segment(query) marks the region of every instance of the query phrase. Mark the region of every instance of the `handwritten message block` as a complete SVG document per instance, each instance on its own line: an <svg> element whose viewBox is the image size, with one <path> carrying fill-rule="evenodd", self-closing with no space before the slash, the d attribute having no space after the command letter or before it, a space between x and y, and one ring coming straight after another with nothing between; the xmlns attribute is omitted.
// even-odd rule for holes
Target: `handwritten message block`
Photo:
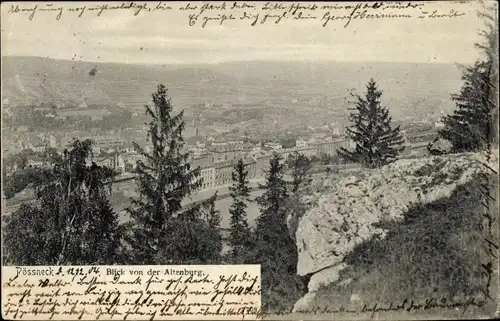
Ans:
<svg viewBox="0 0 500 321"><path fill-rule="evenodd" d="M184 266L28 266L22 267L12 266L2 267L2 316L6 319L29 320L150 320L189 319L226 320L257 319L260 315L260 294L261 288L260 265L188 265Z"/></svg>
<svg viewBox="0 0 500 321"><path fill-rule="evenodd" d="M412 19L417 20L455 19L466 15L467 3L438 1L425 3L412 1L400 2L389 1L381 2L334 2L330 3L316 2L258 2L236 1L196 2L137 2L84 3L76 4L48 3L15 4L5 5L5 12L9 15L26 17L31 21L40 16L49 16L59 20L69 16L73 18L80 18L88 16L99 17L104 17L111 12L128 12L132 15L160 14L151 18L169 18L180 15L189 26L204 28L208 26L212 26L242 23L249 26L272 25L279 25L291 22L314 22L317 26L326 27L342 26L345 28L359 21L402 20Z"/></svg>

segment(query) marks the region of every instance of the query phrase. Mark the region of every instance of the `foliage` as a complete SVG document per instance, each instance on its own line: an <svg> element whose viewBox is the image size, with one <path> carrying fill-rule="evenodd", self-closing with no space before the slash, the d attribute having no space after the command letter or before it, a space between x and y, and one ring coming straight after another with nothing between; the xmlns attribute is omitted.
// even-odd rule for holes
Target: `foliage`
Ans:
<svg viewBox="0 0 500 321"><path fill-rule="evenodd" d="M304 154L294 153L292 171L292 181L289 182L291 193L286 201L286 205L288 218L287 225L290 237L295 241L295 234L300 220L306 211L306 206L301 200L302 197L310 191L312 181L311 172L311 161Z"/></svg>
<svg viewBox="0 0 500 321"><path fill-rule="evenodd" d="M126 109L119 109L115 108L114 110L110 109L111 113L110 115L104 116L102 120L93 121L90 126L94 128L98 128L102 130L113 130L117 128L124 128L129 127L133 125L133 118L132 120L133 112Z"/></svg>
<svg viewBox="0 0 500 321"><path fill-rule="evenodd" d="M33 172L29 183L34 189L37 201L33 204L24 204L15 212L6 218L5 234L5 263L21 265L98 264L110 264L115 262L119 253L120 235L116 213L112 210L108 200L110 191L109 185L115 173L108 168L98 166L94 163L87 165L87 160L91 154L92 141L88 140L81 142L77 140L63 154L62 159L49 169L39 169Z"/></svg>
<svg viewBox="0 0 500 321"><path fill-rule="evenodd" d="M379 100L382 95L382 91L378 90L376 83L373 79L370 79L365 97L355 95L357 101L353 110L350 115L350 120L352 124L347 130L347 136L355 142L356 146L354 150L350 151L343 147L337 152L341 157L356 163L359 163L370 168L379 167L389 163L395 160L397 155L402 151L403 138L400 132L400 127L392 128L388 109L381 106Z"/></svg>
<svg viewBox="0 0 500 321"><path fill-rule="evenodd" d="M214 195L205 202L203 204L205 207L205 211L206 221L209 227L212 228L219 228L221 223L222 217L220 211L216 209L215 202L217 200L218 192L216 191Z"/></svg>
<svg viewBox="0 0 500 321"><path fill-rule="evenodd" d="M491 106L489 98L491 88L489 84L490 80L491 67L490 63L477 61L473 66L465 68L463 72L462 79L464 83L459 94L453 95L452 98L455 102L457 107L452 115L448 115L443 118L444 128L438 132L441 138L449 140L453 147L452 150L455 152L476 151L484 149L488 143Z"/></svg>
<svg viewBox="0 0 500 321"><path fill-rule="evenodd" d="M279 142L282 146L282 148L292 148L296 146L296 139L293 137L288 137L286 136L279 139Z"/></svg>
<svg viewBox="0 0 500 321"><path fill-rule="evenodd" d="M296 274L296 268L298 256L294 240L290 236L287 226L287 204L288 198L287 183L283 178L283 166L280 155L274 154L270 161L270 168L266 176L266 183L262 186L265 190L263 195L256 200L261 208L261 213L257 221L254 238L255 243L251 262L262 265L262 302L263 309L269 312L288 308L303 294L304 286L303 281Z"/></svg>
<svg viewBox="0 0 500 321"><path fill-rule="evenodd" d="M229 188L233 202L229 210L231 217L231 228L229 238L229 243L231 246L231 258L234 263L243 263L243 256L251 246L251 238L250 229L248 225L247 214L246 212L248 205L250 193L248 177L248 171L245 170L245 166L243 161L241 158L235 165L233 169L232 176L233 185Z"/></svg>
<svg viewBox="0 0 500 321"><path fill-rule="evenodd" d="M43 171L40 167L28 165L28 160L33 157L38 157L49 167L54 164L62 162L62 157L56 148L47 148L44 152L36 153L30 149L25 149L16 154L10 155L4 159L2 170L3 178L5 183L3 192L6 198L9 199L13 197L18 193L24 190L39 176L41 171Z"/></svg>
<svg viewBox="0 0 500 321"><path fill-rule="evenodd" d="M452 96L456 104L456 109L453 114L444 117L445 128L439 132L440 137L449 141L453 146L452 152L476 151L485 149L491 142L498 143L498 35L498 4L490 1L490 5L483 3L483 10L477 14L482 19L486 27L478 32L483 41L474 45L484 53L484 58L479 59L471 66L463 67L462 77L463 83L460 93Z"/></svg>
<svg viewBox="0 0 500 321"><path fill-rule="evenodd" d="M216 209L215 202L217 198L217 191L215 194L205 202L203 203L204 207L205 219L206 224L204 231L206 236L202 237L198 236L198 240L199 239L203 240L205 247L204 252L208 257L204 262L215 264L221 264L221 254L223 246L223 239L220 230L220 226L222 218L220 211Z"/></svg>
<svg viewBox="0 0 500 321"><path fill-rule="evenodd" d="M483 2L483 11L478 12L478 16L483 19L485 25L485 29L479 31L479 35L482 37L483 41L482 43L476 43L475 46L481 50L482 50L486 57L486 60L492 62L498 59L498 3L492 2ZM494 72L499 73L496 69Z"/></svg>
<svg viewBox="0 0 500 321"><path fill-rule="evenodd" d="M42 110L35 109L35 106L26 105L22 105L16 108L16 112L5 126L15 128L21 126L27 126L29 131L57 131L65 129L73 130L76 128L83 130L97 129L102 130L115 130L118 128L125 128L135 126L140 126L142 122L139 117L133 118L134 111L129 109L116 107L108 104L88 104L87 109L89 113L85 116L77 113L65 112L63 116L58 108L57 109L55 104L46 105L42 104ZM90 115L94 109L100 114L104 112L102 119L95 119ZM67 103L67 110L76 109L78 104L79 103ZM64 117L59 119L60 115Z"/></svg>
<svg viewBox="0 0 500 321"><path fill-rule="evenodd" d="M163 230L159 231L161 237L169 241L163 243L153 260L155 264L183 264L220 264L223 241L219 230L221 217L219 211L215 209L215 203L217 192L211 198L182 212L174 219L170 220Z"/></svg>
<svg viewBox="0 0 500 321"><path fill-rule="evenodd" d="M23 169L27 166L28 160L28 158L35 155L34 151L30 149L25 149L20 152L16 154L9 155L3 159L3 168L8 170L11 171L17 169Z"/></svg>
<svg viewBox="0 0 500 321"><path fill-rule="evenodd" d="M319 156L319 162L324 165L327 165L331 163L332 157L326 153L320 153Z"/></svg>
<svg viewBox="0 0 500 321"><path fill-rule="evenodd" d="M133 251L131 261L142 264L162 264L172 259L176 259L176 265L202 259L208 260L220 253L206 252L207 248L215 249L218 247L209 244L212 238L205 238L204 233L213 233L213 230L207 230L208 223L201 218L200 208L196 207L187 212L183 211L182 202L185 198L200 188L200 168L192 169L188 160L189 152L181 152L185 142L182 135L185 125L182 111L176 115L172 115L173 107L164 85L159 85L156 92L152 94L154 107L146 106L146 114L150 116L151 120L148 124L148 139L152 146L152 152L147 152L134 142L135 149L144 157L145 161L138 161L136 169L137 176L136 180L140 197L132 200L132 206L127 209L136 223L132 228L132 236L127 239Z"/></svg>
<svg viewBox="0 0 500 321"><path fill-rule="evenodd" d="M29 187L32 183L35 180L42 175L43 170L38 167L27 167L29 168L20 169L15 171L9 175L4 173L3 177L4 181L4 186L3 190L4 196L8 199L13 198L17 194Z"/></svg>
<svg viewBox="0 0 500 321"><path fill-rule="evenodd" d="M309 174L311 167L311 162L305 155L295 152L292 159L292 173L291 192L295 194L302 190L306 187L310 185L312 181L312 179Z"/></svg>
<svg viewBox="0 0 500 321"><path fill-rule="evenodd" d="M319 152L319 153L308 158L310 160L311 164L315 164L326 165L337 164L341 163L341 159L340 156L335 155L331 155L324 152ZM294 165L290 166L293 167L293 166Z"/></svg>
<svg viewBox="0 0 500 321"><path fill-rule="evenodd" d="M287 184L283 177L283 170L282 157L275 152L270 159L270 168L266 175L266 184L259 186L265 191L263 195L256 199L258 204L261 206L261 214L258 219L256 232L265 236L265 233L275 234L270 227L271 225L279 228L287 225L280 225L281 223L286 222L286 214L283 205L284 201L288 197ZM276 234L279 234L279 230L275 230Z"/></svg>

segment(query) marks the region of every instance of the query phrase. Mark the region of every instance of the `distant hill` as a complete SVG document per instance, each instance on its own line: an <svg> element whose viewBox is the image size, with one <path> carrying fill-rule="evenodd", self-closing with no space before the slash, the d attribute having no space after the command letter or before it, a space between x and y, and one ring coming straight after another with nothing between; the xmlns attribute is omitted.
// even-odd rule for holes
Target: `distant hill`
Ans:
<svg viewBox="0 0 500 321"><path fill-rule="evenodd" d="M190 68L174 66L158 66L71 61L37 57L2 57L2 71L4 96L13 102L27 102L38 101L42 102L67 101L71 100L78 101L84 100L91 103L123 102L130 105L142 105L148 100L158 84L163 83L172 91L171 95L177 98L174 92L178 91L178 96L183 96L182 88L206 87L210 83L231 85L236 82L232 77L211 70L207 68Z"/></svg>
<svg viewBox="0 0 500 321"><path fill-rule="evenodd" d="M450 99L450 94L458 92L461 86L460 69L454 64L417 63L361 62L340 62L330 61L312 62L308 61L292 62L253 61L249 62L237 62L225 63L214 66L213 70L229 74L239 79L242 84L250 86L265 84L276 92L283 88L296 92L296 97L313 91L320 95L324 95L333 99L344 107L346 98L350 98L349 92L354 90L359 93L364 93L367 81L373 77L384 93L382 98L383 104L387 105L393 114L394 118L415 117L422 117L429 113L449 112L454 106Z"/></svg>
<svg viewBox="0 0 500 321"><path fill-rule="evenodd" d="M306 107L307 113L311 113L311 106L318 113L333 112L341 115L346 114L350 90L361 92L369 79L373 77L384 91L383 102L391 111L395 119L424 117L428 114L439 114L441 110L449 113L454 107L449 95L458 91L461 85L459 68L452 64L372 63L319 62L268 62L264 61L236 62L207 65L143 65L83 62L34 57L10 57L2 57L3 96L13 104L22 103L70 101L113 104L122 102L131 107L141 108L160 82L167 86L176 106L189 109L192 104L208 101L219 103L226 101L234 103L260 103L266 101L280 104L299 113L307 105L293 102L299 98L320 97L324 102Z"/></svg>

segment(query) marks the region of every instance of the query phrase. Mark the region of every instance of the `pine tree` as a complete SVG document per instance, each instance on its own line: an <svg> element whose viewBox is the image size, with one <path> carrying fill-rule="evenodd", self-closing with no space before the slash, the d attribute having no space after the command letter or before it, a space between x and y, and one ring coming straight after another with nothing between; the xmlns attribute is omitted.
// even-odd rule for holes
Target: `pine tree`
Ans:
<svg viewBox="0 0 500 321"><path fill-rule="evenodd" d="M483 1L483 9L477 15L482 18L485 24L485 28L479 32L483 42L481 43L476 43L476 47L483 51L486 59L484 60L490 65L488 69L489 71L489 97L487 97L490 113L489 117L490 121L489 128L489 141L493 144L495 148L498 148L499 128L498 87L499 80L498 76L499 64L499 48L498 41L499 37L498 30L498 2L492 1Z"/></svg>
<svg viewBox="0 0 500 321"><path fill-rule="evenodd" d="M459 94L451 96L457 107L452 115L448 115L443 118L444 128L438 132L440 137L447 140L452 144L454 152L477 151L484 149L488 145L491 106L489 98L491 88L489 84L491 64L487 62L483 62L477 61L473 66L465 68L462 77L464 83Z"/></svg>
<svg viewBox="0 0 500 321"><path fill-rule="evenodd" d="M270 167L266 177L266 183L262 187L265 193L256 200L260 206L260 213L255 231L255 243L251 262L262 265L262 285L263 309L269 311L275 311L283 308L288 309L287 302L295 302L302 294L303 283L296 273L296 268L298 257L295 241L290 237L287 225L287 202L288 198L287 183L283 178L284 166L280 155L274 154L270 161Z"/></svg>
<svg viewBox="0 0 500 321"><path fill-rule="evenodd" d="M207 259L203 262L214 264L221 264L221 254L223 246L223 239L220 230L220 226L222 218L220 211L216 209L215 202L217 198L217 191L215 194L204 203L206 216L206 221L207 227L205 228L206 232L206 240L203 240L207 247L202 251L207 255Z"/></svg>
<svg viewBox="0 0 500 321"><path fill-rule="evenodd" d="M88 241L86 246L88 257L84 262L92 262L92 264L115 264L121 260L120 255L122 236L122 229L118 222L118 214L113 210L109 200L111 189L106 190L106 187L102 184L107 176L112 175L107 168L102 168L99 172L97 166L94 162L90 167L99 174L88 178L87 182L88 186L93 186L89 191L88 199L89 203L87 214L87 223L85 227L86 234L90 236L97 235L101 237L85 237ZM99 252L99 256L94 255ZM102 240L109 240L104 242Z"/></svg>
<svg viewBox="0 0 500 321"><path fill-rule="evenodd" d="M69 150L65 150L60 160L50 169L40 169L37 175L32 177L29 186L34 188L36 199L35 204L25 204L7 218L5 234L5 261L17 265L109 264L116 263L120 245L121 236L116 214L112 209L109 202L110 184L115 173L110 169L93 164L89 167L86 162L91 154L92 141L88 140L81 142L77 140L72 143Z"/></svg>
<svg viewBox="0 0 500 321"><path fill-rule="evenodd" d="M182 151L185 143L182 135L185 125L182 111L176 115L172 115L173 109L170 98L164 85L159 85L156 92L152 95L154 107L145 106L146 114L150 116L151 120L148 124L148 140L153 150L149 153L134 142L134 147L143 157L146 161L137 161L136 176L140 198L132 201L132 206L127 209L137 224L133 228L133 236L128 240L134 252L133 259L134 263L147 264L162 263L158 255L161 251L165 255L164 259L175 258L182 260L190 260L189 253L182 257L171 251L185 248L188 244L171 244L176 242L187 241L183 239L175 239L175 235L169 234L175 227L186 232L185 237L198 238L192 233L186 231L185 221L174 220L182 210L182 200L200 188L199 168L192 169L188 161L189 153ZM199 219L199 213L195 213L192 218L194 222Z"/></svg>
<svg viewBox="0 0 500 321"><path fill-rule="evenodd" d="M266 176L266 184L259 186L264 190L264 194L260 197L256 199L261 208L260 215L257 221L256 233L264 238L268 237L272 237L272 235L278 234L283 231L272 229L275 227L279 229L286 227L286 214L283 205L288 196L287 183L283 178L284 170L281 156L275 152L270 160L270 167Z"/></svg>
<svg viewBox="0 0 500 321"><path fill-rule="evenodd" d="M305 155L295 152L292 160L292 174L291 191L294 195L304 188L305 188L311 184L312 180L309 174L311 167L311 162Z"/></svg>
<svg viewBox="0 0 500 321"><path fill-rule="evenodd" d="M287 212L288 214L287 225L290 237L295 240L295 233L300 219L304 214L306 210L306 206L303 203L302 198L312 183L312 179L310 175L311 161L305 155L297 153L293 153L292 164L292 181L290 182L291 194L286 202Z"/></svg>
<svg viewBox="0 0 500 321"><path fill-rule="evenodd" d="M251 234L247 219L247 214L246 212L248 205L250 193L248 177L248 171L245 170L245 166L243 161L241 158L235 165L233 169L232 176L233 185L229 188L233 202L229 210L231 217L231 228L229 238L229 242L231 246L231 256L234 263L241 263L242 256L250 245Z"/></svg>
<svg viewBox="0 0 500 321"><path fill-rule="evenodd" d="M489 128L489 141L493 144L494 148L498 148L499 130L498 86L499 80L499 76L498 72L499 68L499 48L498 41L499 37L498 30L498 2L486 2L482 11L477 14L484 19L486 28L480 32L484 42L475 45L484 52L486 56L486 61L490 64L489 68L489 97L487 97L490 112L489 117L490 121Z"/></svg>
<svg viewBox="0 0 500 321"><path fill-rule="evenodd" d="M221 253L223 244L222 236L220 232L220 222L221 218L220 213L215 207L215 201L217 197L217 192L213 196L206 200L196 203L181 211L165 225L164 229L161 233L166 241L161 243L161 248L157 251L153 260L155 264L221 264Z"/></svg>
<svg viewBox="0 0 500 321"><path fill-rule="evenodd" d="M220 211L216 209L215 202L217 199L218 195L218 191L216 191L212 197L207 200L208 201L204 203L206 208L206 221L209 227L215 229L221 228L220 227L220 226L222 218Z"/></svg>
<svg viewBox="0 0 500 321"><path fill-rule="evenodd" d="M403 149L402 145L404 141L399 127L392 128L388 109L381 106L379 100L382 95L382 91L379 91L375 82L372 78L367 85L367 92L364 98L356 94L357 101L349 118L353 125L347 129L347 136L357 145L353 151L342 148L337 152L340 156L352 162L359 163L370 168L379 167L389 163L395 160L397 156Z"/></svg>
<svg viewBox="0 0 500 321"><path fill-rule="evenodd" d="M463 85L459 94L451 95L456 105L454 113L443 118L445 128L439 131L439 136L452 144L454 152L477 151L485 149L491 143L498 145L498 88L495 84L498 84L498 10L497 3L491 2L490 5L483 4L483 10L477 15L484 19L485 29L478 32L484 42L474 44L483 52L484 57L476 61L474 65L463 68L462 75Z"/></svg>

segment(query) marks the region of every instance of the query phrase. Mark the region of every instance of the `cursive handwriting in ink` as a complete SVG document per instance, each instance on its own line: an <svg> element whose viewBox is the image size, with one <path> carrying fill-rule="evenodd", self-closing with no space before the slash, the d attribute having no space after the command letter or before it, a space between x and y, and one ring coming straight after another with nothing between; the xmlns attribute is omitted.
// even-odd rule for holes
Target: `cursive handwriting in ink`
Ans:
<svg viewBox="0 0 500 321"><path fill-rule="evenodd" d="M29 5L21 4L11 4L6 14L26 15L30 21L42 15L54 15L55 19L59 20L64 16L75 16L80 18L91 12L97 18L103 18L106 12L115 11L130 11L133 16L137 16L145 14L156 14L155 18L168 18L168 15L179 15L184 17L190 27L196 26L203 29L210 25L219 26L244 22L253 27L267 24L278 25L286 21L291 21L295 23L305 23L313 21L322 21L317 25L323 27L340 23L346 28L350 27L353 23L366 20L425 19L457 19L467 14L452 6L447 9L437 8L430 3L370 2L351 3L347 2L327 4L302 2L259 2L254 3L239 1L178 3L162 1L141 3L133 1L129 2L109 2L81 5L77 5L53 3Z"/></svg>
<svg viewBox="0 0 500 321"><path fill-rule="evenodd" d="M7 318L33 319L42 315L49 319L109 319L113 318L124 319L145 318L153 320L157 317L207 315L218 317L237 315L249 318L260 313L260 269L258 265L240 266L210 266L143 266L118 266L32 267L4 267L4 280L2 297L4 302L4 312Z"/></svg>

